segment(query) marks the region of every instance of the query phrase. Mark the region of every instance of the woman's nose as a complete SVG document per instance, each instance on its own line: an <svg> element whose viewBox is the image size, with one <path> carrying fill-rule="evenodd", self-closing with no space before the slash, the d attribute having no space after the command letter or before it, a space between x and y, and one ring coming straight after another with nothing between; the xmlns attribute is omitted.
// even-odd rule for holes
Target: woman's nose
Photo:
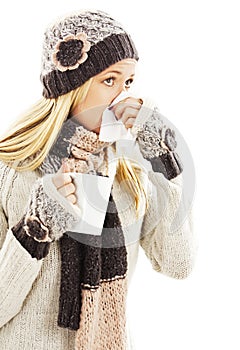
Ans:
<svg viewBox="0 0 240 350"><path fill-rule="evenodd" d="M116 94L112 100L111 103L123 92L127 90L121 89L116 93Z"/></svg>
<svg viewBox="0 0 240 350"><path fill-rule="evenodd" d="M128 90L124 82L124 86L120 87L117 92L113 99L112 100L110 104L123 92L127 92Z"/></svg>
<svg viewBox="0 0 240 350"><path fill-rule="evenodd" d="M127 86L125 85L125 81L124 84L122 88L122 91L127 92L128 90Z"/></svg>
<svg viewBox="0 0 240 350"><path fill-rule="evenodd" d="M124 86L119 89L117 96L121 94L123 92L127 92L128 90L125 84L124 85Z"/></svg>

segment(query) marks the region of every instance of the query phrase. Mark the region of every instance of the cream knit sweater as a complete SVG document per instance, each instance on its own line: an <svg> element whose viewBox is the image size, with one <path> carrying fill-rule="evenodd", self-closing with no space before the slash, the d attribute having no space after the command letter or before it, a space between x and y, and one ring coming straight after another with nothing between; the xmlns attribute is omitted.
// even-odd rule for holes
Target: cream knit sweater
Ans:
<svg viewBox="0 0 240 350"><path fill-rule="evenodd" d="M49 254L42 260L35 259L26 251L13 234L11 229L22 217L25 213L26 204L34 182L40 177L38 170L21 173L10 168L0 161L0 350L74 350L75 331L68 330L57 326L58 307L60 280L60 253L58 241L52 242ZM123 195L124 189L115 178L113 184L113 195L118 211L126 241L128 260L128 287L137 262L139 245L143 248L152 265L153 269L176 279L182 279L187 277L193 268L196 249L196 241L193 234L192 219L192 209L188 208L185 220L179 214L179 224L174 234L169 233L169 224L172 220L180 205L186 205L181 201L182 189L182 173L172 180L168 180L160 173L155 172L148 166L148 171L144 181L150 204L148 211L144 212L145 204L142 200L140 220L136 221L134 204L129 197ZM167 195L168 201L164 213L164 219L159 221L159 211L162 204L161 199ZM128 331L128 350L132 349L130 331ZM114 153L111 146L108 151L108 158L112 159ZM125 200L130 201L127 206ZM141 161L147 163L142 157ZM138 158L140 153L136 152Z"/></svg>

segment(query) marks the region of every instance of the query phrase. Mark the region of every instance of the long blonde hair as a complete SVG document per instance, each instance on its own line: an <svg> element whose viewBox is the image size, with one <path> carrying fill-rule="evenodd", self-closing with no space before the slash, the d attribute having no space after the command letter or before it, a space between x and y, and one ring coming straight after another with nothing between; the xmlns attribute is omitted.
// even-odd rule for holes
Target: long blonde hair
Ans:
<svg viewBox="0 0 240 350"><path fill-rule="evenodd" d="M43 97L38 101L27 111L11 124L0 140L0 160L13 167L16 160L21 160L30 159L28 163L15 166L16 171L35 170L42 163L49 152L53 144L59 133L64 121L75 106L83 101L86 96L92 81L92 77L88 81L78 88L56 98L48 99ZM136 211L138 216L140 201L143 194L146 200L146 206L148 206L146 193L140 179L140 175L141 169L138 165L127 160L123 157L118 160L116 177L119 182L123 181L127 184L127 188L133 196L135 200Z"/></svg>

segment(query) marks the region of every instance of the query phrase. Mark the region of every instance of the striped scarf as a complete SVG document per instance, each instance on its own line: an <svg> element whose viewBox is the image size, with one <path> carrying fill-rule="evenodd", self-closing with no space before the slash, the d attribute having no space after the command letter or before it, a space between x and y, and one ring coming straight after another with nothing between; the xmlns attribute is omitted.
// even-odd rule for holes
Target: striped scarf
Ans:
<svg viewBox="0 0 240 350"><path fill-rule="evenodd" d="M59 240L61 256L61 277L58 322L59 326L76 331L75 350L114 350L126 350L126 307L127 285L127 253L124 236L117 210L111 191L101 236L72 232L66 232ZM83 164L73 155L79 142L75 142L75 145L69 144L69 139L74 140L78 124L71 118L63 126L60 133L49 154L39 168L43 175L49 173L55 173L60 168L63 159L68 159L70 164L79 170ZM84 129L85 136L93 136L92 132ZM108 176L98 171L95 176ZM103 144L99 142L98 147L102 149ZM100 152L98 159L103 159Z"/></svg>

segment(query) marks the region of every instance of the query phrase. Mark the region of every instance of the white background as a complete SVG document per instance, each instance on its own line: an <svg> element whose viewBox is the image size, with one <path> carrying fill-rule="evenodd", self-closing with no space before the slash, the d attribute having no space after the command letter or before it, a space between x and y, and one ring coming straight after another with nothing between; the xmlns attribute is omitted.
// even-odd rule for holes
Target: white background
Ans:
<svg viewBox="0 0 240 350"><path fill-rule="evenodd" d="M238 146L239 132L236 122L239 118L240 62L239 46L240 16L237 1L190 0L174 1L105 1L68 1L42 0L37 2L21 0L5 2L1 9L0 34L1 53L0 58L1 80L1 133L7 125L41 96L41 87L39 79L42 36L46 25L57 16L79 8L98 8L110 13L122 22L133 37L140 55L139 70L139 91L155 99L162 113L176 125L188 144L194 160L197 179L194 201L195 213L195 230L199 243L199 250L196 265L191 275L186 280L175 280L152 270L150 263L141 249L137 267L129 293L129 309L131 317L131 326L137 350L174 350L178 349L185 350L239 349L240 287L239 202L239 163Z"/></svg>

